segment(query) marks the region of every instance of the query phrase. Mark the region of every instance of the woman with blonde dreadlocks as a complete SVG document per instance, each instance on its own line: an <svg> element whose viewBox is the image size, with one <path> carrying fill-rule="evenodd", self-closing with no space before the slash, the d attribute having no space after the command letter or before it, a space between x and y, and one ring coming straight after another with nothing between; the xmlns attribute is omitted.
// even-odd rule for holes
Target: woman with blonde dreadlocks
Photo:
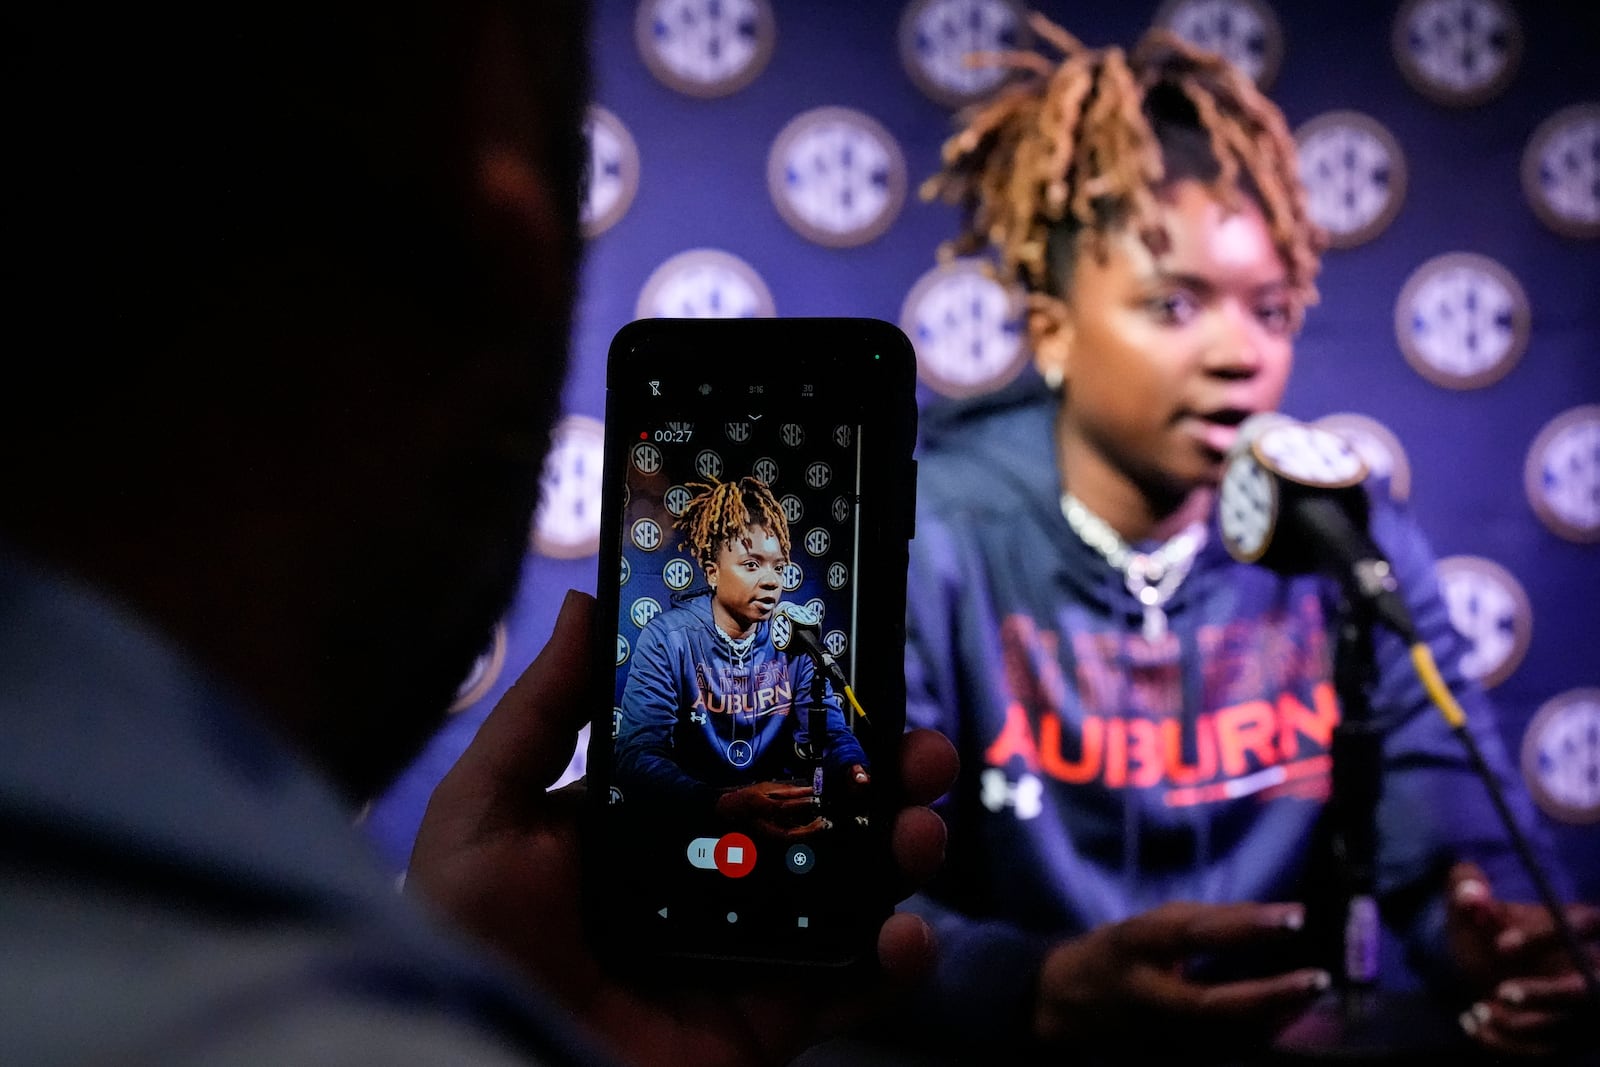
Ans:
<svg viewBox="0 0 1600 1067"><path fill-rule="evenodd" d="M915 907L935 923L943 950L929 1014L987 1048L1021 1042L1124 1059L1165 1047L1195 1055L1236 1053L1268 1042L1330 986L1328 940L1316 938L1319 836L1330 785L1330 741L1337 718L1328 630L1338 592L1317 576L1289 579L1230 560L1213 528L1217 480L1243 420L1280 403L1303 310L1314 300L1319 235L1307 216L1290 136L1277 109L1226 63L1155 31L1132 52L1091 50L1041 18L1035 28L1066 57L1008 56L1031 76L988 104L945 148L943 169L924 192L963 206L967 222L956 253L989 252L1002 276L1029 292L1029 334L1038 375L996 395L924 414L908 631L908 720L956 738L965 772L943 811L951 830L947 867ZM1559 963L1541 911L1494 898L1529 889L1458 743L1429 708L1398 641L1381 634L1374 709L1387 725L1378 878L1384 917L1407 942L1413 967L1460 993L1461 1027L1496 1048L1538 1051L1563 1038L1583 989ZM1468 705L1477 740L1506 780L1506 760L1488 709L1455 668L1461 651L1431 577L1431 556L1414 524L1375 503L1374 535L1388 551L1418 626Z"/></svg>
<svg viewBox="0 0 1600 1067"><path fill-rule="evenodd" d="M851 792L869 782L867 756L845 721L837 695L806 654L782 653L773 647L769 623L782 595L781 573L790 558L789 528L781 507L765 483L748 476L735 482L691 483L692 496L678 521L708 583L650 621L641 634L624 690L616 750L616 780L626 793L703 807L730 825L782 839L801 839L827 828L811 783L807 708L818 693L826 707L827 736L819 755L828 776Z"/></svg>

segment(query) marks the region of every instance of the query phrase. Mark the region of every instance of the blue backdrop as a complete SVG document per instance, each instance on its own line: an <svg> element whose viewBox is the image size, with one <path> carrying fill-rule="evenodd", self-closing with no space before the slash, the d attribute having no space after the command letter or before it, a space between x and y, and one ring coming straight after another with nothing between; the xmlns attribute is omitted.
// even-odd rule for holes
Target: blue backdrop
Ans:
<svg viewBox="0 0 1600 1067"><path fill-rule="evenodd" d="M1419 0L1330 4L1220 0L1113 4L1057 2L1035 6L1092 45L1131 44L1154 19L1229 50L1259 72L1300 138L1320 217L1342 235L1320 275L1321 300L1304 329L1284 410L1306 420L1336 414L1414 508L1438 553L1454 619L1475 643L1476 670L1492 684L1503 733L1588 899L1600 896L1600 418L1600 17L1590 3ZM1020 364L1007 297L962 273L925 278L956 222L951 209L918 201L915 187L935 170L964 74L947 60L973 42L1020 40L1010 0L599 0L594 23L595 102L591 229L572 367L541 515L520 594L450 719L413 767L368 811L366 827L400 872L430 789L549 633L565 588L595 589L597 426L604 404L604 358L611 334L642 311L676 314L858 315L903 323L928 371L918 397L926 408L947 393L981 391Z"/></svg>

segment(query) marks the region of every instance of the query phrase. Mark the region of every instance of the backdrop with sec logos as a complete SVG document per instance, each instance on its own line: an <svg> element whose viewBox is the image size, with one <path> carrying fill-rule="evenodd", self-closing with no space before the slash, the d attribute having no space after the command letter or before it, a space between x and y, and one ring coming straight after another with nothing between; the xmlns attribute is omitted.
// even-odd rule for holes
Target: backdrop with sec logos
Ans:
<svg viewBox="0 0 1600 1067"><path fill-rule="evenodd" d="M1583 0L1352 0L1344 4L1209 0L1109 4L1052 0L1031 5L1092 45L1131 44L1155 22L1233 58L1281 104L1299 144L1314 215L1332 237L1283 410L1346 432L1395 496L1407 501L1433 543L1452 620L1472 642L1467 668L1491 688L1505 741L1586 899L1600 900L1600 325L1600 7ZM919 200L916 187L934 171L956 109L996 89L996 72L963 65L964 52L1035 44L1016 0L596 0L585 267L572 366L522 588L440 732L413 766L367 810L365 826L399 873L431 789L550 632L564 589L595 589L600 437L607 343L622 324L647 315L853 315L898 322L917 345L923 410L1030 373L1014 296L964 262L937 265L936 250L955 230L954 209Z"/></svg>

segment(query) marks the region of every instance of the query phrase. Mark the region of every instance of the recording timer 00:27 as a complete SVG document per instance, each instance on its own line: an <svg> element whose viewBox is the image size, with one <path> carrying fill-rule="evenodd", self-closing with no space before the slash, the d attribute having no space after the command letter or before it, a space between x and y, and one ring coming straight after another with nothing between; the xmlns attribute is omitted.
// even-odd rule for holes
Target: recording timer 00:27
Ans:
<svg viewBox="0 0 1600 1067"><path fill-rule="evenodd" d="M641 432L639 439L668 444L686 444L691 442L694 431L694 426L693 422L675 421L669 421L662 427Z"/></svg>

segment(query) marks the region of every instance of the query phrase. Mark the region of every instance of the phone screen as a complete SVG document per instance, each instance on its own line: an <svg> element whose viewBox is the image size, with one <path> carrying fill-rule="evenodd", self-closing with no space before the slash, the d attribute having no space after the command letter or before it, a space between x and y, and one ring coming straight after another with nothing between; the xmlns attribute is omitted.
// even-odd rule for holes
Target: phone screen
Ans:
<svg viewBox="0 0 1600 1067"><path fill-rule="evenodd" d="M903 725L903 610L914 414L908 344L892 326L859 320L682 321L634 323L614 344L609 386L603 609L616 664L607 698L610 722L595 724L591 787L603 785L601 878L607 879L599 922L613 940L649 955L844 964L864 951L890 906L885 796L893 792L895 745Z"/></svg>

